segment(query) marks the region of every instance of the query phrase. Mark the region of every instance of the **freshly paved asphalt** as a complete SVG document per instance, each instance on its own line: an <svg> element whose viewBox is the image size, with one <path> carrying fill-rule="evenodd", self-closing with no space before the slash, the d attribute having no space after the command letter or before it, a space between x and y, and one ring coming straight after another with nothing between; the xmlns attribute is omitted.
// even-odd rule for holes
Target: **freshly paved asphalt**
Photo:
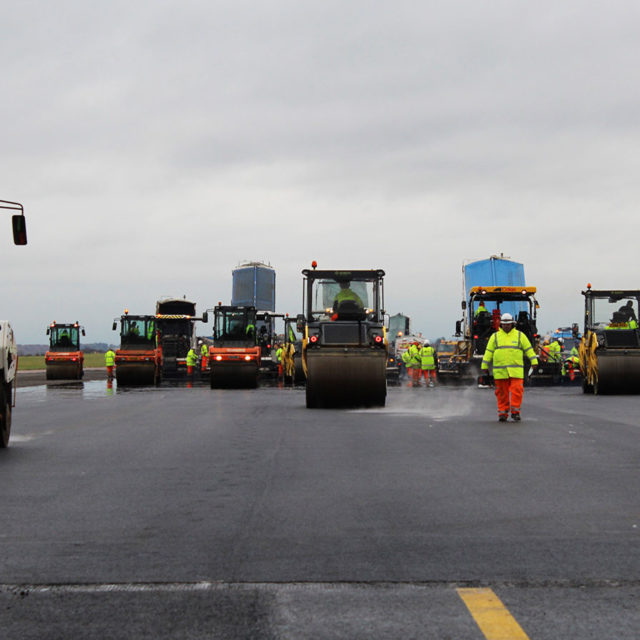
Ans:
<svg viewBox="0 0 640 640"><path fill-rule="evenodd" d="M304 391L269 387L255 390L211 390L205 386L119 390L101 380L20 388L10 447L0 452L2 507L0 580L4 638L484 638L456 592L459 587L491 587L531 638L637 638L640 627L640 452L637 396L585 397L579 388L535 388L526 390L522 424L498 424L493 392L474 388L390 389L387 407L378 410L328 411L304 409Z"/></svg>

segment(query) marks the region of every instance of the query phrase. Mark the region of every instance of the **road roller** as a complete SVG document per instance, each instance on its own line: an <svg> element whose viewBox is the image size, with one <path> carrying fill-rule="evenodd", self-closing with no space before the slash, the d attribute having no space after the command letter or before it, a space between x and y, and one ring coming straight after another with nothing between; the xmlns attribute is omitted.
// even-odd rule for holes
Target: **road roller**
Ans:
<svg viewBox="0 0 640 640"><path fill-rule="evenodd" d="M80 335L85 336L85 330L77 323L58 323L53 321L45 331L49 337L49 349L45 355L46 380L81 380L83 376L83 365L84 357L80 345Z"/></svg>
<svg viewBox="0 0 640 640"><path fill-rule="evenodd" d="M594 290L589 283L586 290L582 291L585 301L585 317L584 332L579 348L580 369L583 375L583 392L587 394L603 394L640 393L640 336L638 328L638 314L640 303L640 290Z"/></svg>
<svg viewBox="0 0 640 640"><path fill-rule="evenodd" d="M134 386L159 384L160 379L160 373L162 361L161 352L157 344L157 328L155 315L130 315L126 308L125 313L120 318L120 346L115 353L116 380L119 386ZM113 330L117 330L118 318L113 321Z"/></svg>
<svg viewBox="0 0 640 640"><path fill-rule="evenodd" d="M220 303L214 308L214 322L213 345L209 348L210 388L256 388L258 380L258 376L261 360L261 349L256 340L256 309L252 306L224 305Z"/></svg>
<svg viewBox="0 0 640 640"><path fill-rule="evenodd" d="M388 344L384 323L383 280L384 270L318 270L314 260L311 269L304 269L304 314L298 316L298 327L303 332L302 361L306 379L306 408L361 407L379 407L385 405L387 388L386 375Z"/></svg>

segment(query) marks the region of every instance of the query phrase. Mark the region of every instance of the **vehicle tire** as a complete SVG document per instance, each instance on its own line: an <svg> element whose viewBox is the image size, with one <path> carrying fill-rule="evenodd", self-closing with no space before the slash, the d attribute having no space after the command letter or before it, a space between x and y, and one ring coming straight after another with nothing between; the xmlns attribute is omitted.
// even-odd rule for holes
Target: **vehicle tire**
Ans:
<svg viewBox="0 0 640 640"><path fill-rule="evenodd" d="M11 386L3 383L0 386L0 410L1 414L0 421L0 448L5 448L8 446L9 442L11 426Z"/></svg>

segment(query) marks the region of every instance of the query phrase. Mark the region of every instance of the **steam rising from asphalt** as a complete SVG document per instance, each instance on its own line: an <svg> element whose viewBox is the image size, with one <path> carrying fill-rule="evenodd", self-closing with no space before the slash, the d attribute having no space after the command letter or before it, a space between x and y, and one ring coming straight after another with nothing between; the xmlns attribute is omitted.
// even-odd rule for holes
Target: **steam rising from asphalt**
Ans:
<svg viewBox="0 0 640 640"><path fill-rule="evenodd" d="M491 403L495 402L492 392L472 386L438 388L428 388L424 386L416 388L404 386L396 391L392 390L387 396L387 403L385 408L356 410L371 413L381 413L398 416L404 415L411 416L422 416L436 422L472 415L478 409L479 399L484 406L485 396Z"/></svg>

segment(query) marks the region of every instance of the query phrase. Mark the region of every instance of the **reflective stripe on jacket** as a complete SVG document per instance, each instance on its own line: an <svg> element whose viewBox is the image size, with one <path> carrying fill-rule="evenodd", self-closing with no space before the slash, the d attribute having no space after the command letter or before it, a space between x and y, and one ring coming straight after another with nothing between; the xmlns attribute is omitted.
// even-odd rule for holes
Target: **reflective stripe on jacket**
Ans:
<svg viewBox="0 0 640 640"><path fill-rule="evenodd" d="M481 368L487 370L493 361L493 379L524 378L524 372L523 355L527 357L533 366L539 362L527 337L520 330L513 329L508 333L501 328L488 340Z"/></svg>
<svg viewBox="0 0 640 640"><path fill-rule="evenodd" d="M428 370L435 370L435 351L433 347L429 346L425 346L420 350L421 360L421 368Z"/></svg>
<svg viewBox="0 0 640 640"><path fill-rule="evenodd" d="M109 367L114 366L115 366L115 354L112 350L108 350L105 354L105 366Z"/></svg>

